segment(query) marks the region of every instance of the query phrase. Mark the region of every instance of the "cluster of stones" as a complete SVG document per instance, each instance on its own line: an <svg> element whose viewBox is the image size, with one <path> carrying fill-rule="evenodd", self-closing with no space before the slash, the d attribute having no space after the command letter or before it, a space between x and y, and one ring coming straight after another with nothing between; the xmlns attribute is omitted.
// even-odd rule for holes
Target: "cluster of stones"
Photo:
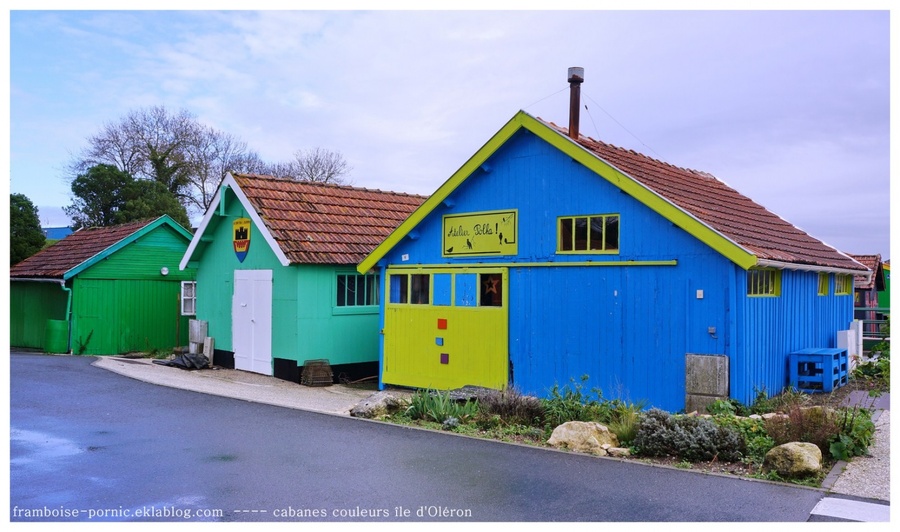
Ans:
<svg viewBox="0 0 900 532"><path fill-rule="evenodd" d="M627 457L631 454L628 449L620 447L617 436L601 423L595 422L570 421L556 427L548 440L548 444L554 447L567 449L572 451L588 453L599 456Z"/></svg>
<svg viewBox="0 0 900 532"><path fill-rule="evenodd" d="M350 411L350 416L368 419L377 419L386 417L396 412L404 405L403 400L391 393L386 391L379 391L354 406Z"/></svg>
<svg viewBox="0 0 900 532"><path fill-rule="evenodd" d="M630 456L629 449L620 447L616 435L601 423L590 422L570 421L555 428L547 444L554 447L601 456L624 457ZM823 457L820 449L815 444L804 442L790 442L775 447L766 454L763 467L770 471L774 471L784 478L800 478L818 474L823 469ZM788 418L786 414L770 413L762 415L751 415L750 419ZM688 415L698 415L696 412ZM713 417L704 414L703 417ZM822 407L811 407L818 409Z"/></svg>
<svg viewBox="0 0 900 532"><path fill-rule="evenodd" d="M629 449L620 447L617 437L603 424L596 422L571 421L555 427L547 443L553 447L600 456L630 457ZM820 449L814 444L803 442L790 442L775 447L766 454L763 467L770 471L774 471L784 478L799 478L818 474L823 468L823 457ZM371 419L383 418L394 413L404 404L403 400L388 392L383 391L374 394L356 405L350 412L350 416ZM785 414L771 413L760 415L750 415L750 419L761 419L765 420L776 417L789 417ZM827 413L820 407L811 407L821 410L821 416ZM695 412L687 415L699 415Z"/></svg>

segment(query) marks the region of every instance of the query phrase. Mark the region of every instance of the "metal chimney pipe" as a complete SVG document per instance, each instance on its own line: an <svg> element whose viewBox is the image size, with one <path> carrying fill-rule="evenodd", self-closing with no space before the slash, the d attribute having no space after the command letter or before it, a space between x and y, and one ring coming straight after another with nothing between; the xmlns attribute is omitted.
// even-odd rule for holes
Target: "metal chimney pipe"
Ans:
<svg viewBox="0 0 900 532"><path fill-rule="evenodd" d="M581 67L570 67L568 70L568 81L570 85L569 133L570 138L577 140L579 136L580 100L580 86L584 79L584 69Z"/></svg>

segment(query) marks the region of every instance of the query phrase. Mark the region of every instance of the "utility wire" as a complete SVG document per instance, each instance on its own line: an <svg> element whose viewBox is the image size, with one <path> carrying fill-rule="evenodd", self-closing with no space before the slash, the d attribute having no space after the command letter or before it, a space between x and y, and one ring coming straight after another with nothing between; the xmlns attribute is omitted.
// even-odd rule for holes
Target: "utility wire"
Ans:
<svg viewBox="0 0 900 532"><path fill-rule="evenodd" d="M663 158L659 153L645 143L638 137L622 124L592 98L588 95L584 94L585 98L589 100L605 113L609 118L630 135L634 138L642 145L655 154L661 161ZM558 91L538 100L527 106L523 109L528 109L543 101L553 97L571 88L567 86ZM599 130L587 104L584 104L584 108L592 122L597 140L599 140Z"/></svg>
<svg viewBox="0 0 900 532"><path fill-rule="evenodd" d="M595 104L612 120L624 130L628 133L649 150L656 154L658 158L662 159L662 156L645 143L627 128L623 125L593 99L589 96L585 95L586 98ZM586 104L585 108L590 116L593 124L593 118ZM595 129L596 131L596 125L594 125Z"/></svg>

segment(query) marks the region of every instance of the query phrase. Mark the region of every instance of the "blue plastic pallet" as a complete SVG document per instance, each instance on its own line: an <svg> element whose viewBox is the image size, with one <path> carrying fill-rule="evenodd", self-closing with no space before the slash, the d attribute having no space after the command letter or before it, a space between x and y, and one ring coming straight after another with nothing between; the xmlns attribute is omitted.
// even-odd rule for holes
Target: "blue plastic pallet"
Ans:
<svg viewBox="0 0 900 532"><path fill-rule="evenodd" d="M790 385L797 390L804 392L831 392L835 389L847 384L849 367L848 360L848 351L844 348L808 348L789 354L789 363Z"/></svg>

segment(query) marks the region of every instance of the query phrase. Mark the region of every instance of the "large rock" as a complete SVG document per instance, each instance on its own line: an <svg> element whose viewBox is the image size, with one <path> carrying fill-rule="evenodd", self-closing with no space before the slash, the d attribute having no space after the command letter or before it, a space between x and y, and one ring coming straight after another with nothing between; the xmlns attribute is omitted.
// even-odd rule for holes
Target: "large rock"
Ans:
<svg viewBox="0 0 900 532"><path fill-rule="evenodd" d="M601 456L607 456L607 448L618 447L618 441L616 435L610 432L606 426L596 422L570 421L558 426L554 429L548 442L551 446L568 449L573 451L589 453Z"/></svg>
<svg viewBox="0 0 900 532"><path fill-rule="evenodd" d="M388 392L384 391L380 391L357 403L350 411L350 416L370 419L379 418L396 412L402 405L402 401Z"/></svg>
<svg viewBox="0 0 900 532"><path fill-rule="evenodd" d="M790 442L773 448L766 454L764 461L764 468L777 472L783 478L799 478L814 475L821 471L823 459L821 451L815 444L804 442Z"/></svg>

